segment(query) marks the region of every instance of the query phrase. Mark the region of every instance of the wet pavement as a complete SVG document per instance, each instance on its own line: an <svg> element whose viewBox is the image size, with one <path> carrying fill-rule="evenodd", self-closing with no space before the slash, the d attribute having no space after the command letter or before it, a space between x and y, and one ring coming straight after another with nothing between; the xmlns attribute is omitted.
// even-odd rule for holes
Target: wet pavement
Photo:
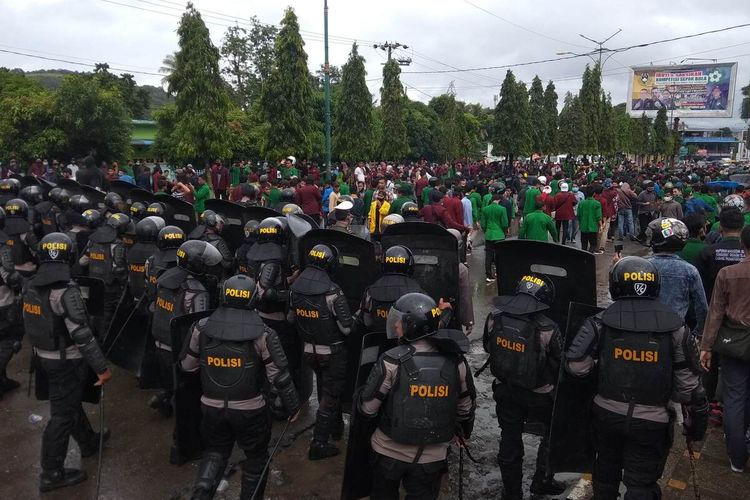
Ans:
<svg viewBox="0 0 750 500"><path fill-rule="evenodd" d="M173 420L163 418L144 405L152 392L139 390L135 378L115 367L113 381L105 387L104 419L113 436L105 448L99 498L108 500L123 499L179 499L188 497L197 466L196 462L177 467L168 463ZM4 458L0 467L0 498L41 498L37 491L41 434L48 418L48 404L26 396L29 344L9 365L9 375L23 382L23 388L0 399L0 446ZM314 395L296 423L291 425L272 464L266 499L339 499L344 454L324 461L311 462L306 458L316 404ZM488 371L476 379L478 395L477 419L470 444L471 453L479 463L474 463L464 457L463 492L465 498L498 498L503 487L496 461L499 433ZM720 499L745 498L749 484L743 475L729 473L720 430L712 430L697 461L698 479L703 497ZM468 357L474 371L487 359L481 347L481 333L484 320L489 311L489 300L498 293L496 283L486 284L484 273L484 250L478 237L469 260L476 326L471 336L472 350ZM665 498L694 499L688 459L678 438L665 473ZM80 485L43 495L46 500L96 498L97 462L95 457L82 460L72 440L66 465L84 467L90 479ZM458 452L449 456L450 472L443 481L443 498L458 498L459 479ZM609 302L606 286L607 273L612 257L610 244L609 252L596 257L600 306ZM590 493L585 479L575 473L556 476L570 486L563 497L587 498ZM528 492L538 438L526 434L525 485ZM222 487L216 498L238 498L240 474L238 470ZM84 405L95 428L99 427L98 406ZM625 254L644 254L646 249L626 242ZM272 446L284 424L277 422L274 426ZM237 463L244 457L236 448L232 460ZM345 438L339 445L345 450Z"/></svg>

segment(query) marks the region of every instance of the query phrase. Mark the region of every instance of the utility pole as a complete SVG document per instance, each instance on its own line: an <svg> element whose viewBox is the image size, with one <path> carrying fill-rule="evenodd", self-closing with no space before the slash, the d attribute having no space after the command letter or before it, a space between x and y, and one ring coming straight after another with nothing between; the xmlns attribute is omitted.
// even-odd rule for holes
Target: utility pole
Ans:
<svg viewBox="0 0 750 500"><path fill-rule="evenodd" d="M331 161L331 151L332 147L331 134L331 102L330 79L329 53L328 38L328 9L327 0L324 0L324 90L325 112L325 166L324 170L326 178L330 175Z"/></svg>
<svg viewBox="0 0 750 500"><path fill-rule="evenodd" d="M556 55L561 56L565 55L584 56L591 58L594 63L599 63L600 68L618 51L604 47L605 42L606 43L622 31L622 29L618 29L617 31L602 41L595 40L580 33L579 36L597 45L598 47L590 52L581 54L568 51L564 52L557 52ZM602 63L602 53L609 53L609 54ZM598 59L591 56L598 53Z"/></svg>
<svg viewBox="0 0 750 500"><path fill-rule="evenodd" d="M382 50L387 52L388 61L390 61L392 57L392 51L399 48L408 49L408 46L397 42L387 42L380 44L374 44L373 48ZM411 58L396 59L400 66L408 66L411 62Z"/></svg>

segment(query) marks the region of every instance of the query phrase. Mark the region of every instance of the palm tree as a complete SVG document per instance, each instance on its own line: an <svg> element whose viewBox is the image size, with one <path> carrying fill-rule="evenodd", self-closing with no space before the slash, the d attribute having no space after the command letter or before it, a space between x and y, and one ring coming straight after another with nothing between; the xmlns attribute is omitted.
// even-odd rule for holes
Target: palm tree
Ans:
<svg viewBox="0 0 750 500"><path fill-rule="evenodd" d="M162 62L162 66L159 68L159 72L165 75L161 81L162 86L168 89L169 83L169 79L172 74L176 68L176 52L174 52L165 56Z"/></svg>

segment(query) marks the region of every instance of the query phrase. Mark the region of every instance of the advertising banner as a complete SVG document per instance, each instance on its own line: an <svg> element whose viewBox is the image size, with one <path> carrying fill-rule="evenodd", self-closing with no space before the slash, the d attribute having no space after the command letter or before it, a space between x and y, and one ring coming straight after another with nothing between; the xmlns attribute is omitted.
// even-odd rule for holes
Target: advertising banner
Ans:
<svg viewBox="0 0 750 500"><path fill-rule="evenodd" d="M635 118L645 112L647 116L654 117L660 108L667 109L670 117L732 117L737 63L703 64L633 67L629 85L628 113Z"/></svg>

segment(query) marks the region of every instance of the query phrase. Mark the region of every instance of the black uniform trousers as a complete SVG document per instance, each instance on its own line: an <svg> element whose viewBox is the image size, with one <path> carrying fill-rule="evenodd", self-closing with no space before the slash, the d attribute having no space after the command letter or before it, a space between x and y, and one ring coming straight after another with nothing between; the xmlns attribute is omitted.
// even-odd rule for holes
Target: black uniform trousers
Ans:
<svg viewBox="0 0 750 500"><path fill-rule="evenodd" d="M327 442L331 436L339 434L343 426L341 403L341 397L346 380L347 352L343 343L331 347L332 354L323 354L305 353L305 358L308 364L315 372L319 404L316 416L316 422L313 434L313 439L318 441Z"/></svg>
<svg viewBox="0 0 750 500"><path fill-rule="evenodd" d="M370 498L374 500L387 500L400 498L399 488L402 483L406 493L406 500L433 500L438 498L441 486L441 478L447 469L446 460L421 464L414 464L401 461L378 453L374 453L373 464L373 483Z"/></svg>
<svg viewBox="0 0 750 500"><path fill-rule="evenodd" d="M593 419L596 453L593 474L594 497L600 500L614 500L618 498L620 481L626 485L625 500L651 500L661 498L661 491L657 483L663 472L665 464L672 442L671 423L660 423L626 416L608 411L594 404L593 409Z"/></svg>
<svg viewBox="0 0 750 500"><path fill-rule="evenodd" d="M201 433L206 447L204 454L213 452L221 454L226 462L231 455L235 441L247 458L243 461L243 474L261 475L269 457L268 450L271 434L271 421L268 409L264 407L256 410L241 410L226 408L218 408L202 405ZM254 491L242 491L241 495L242 499L250 498Z"/></svg>
<svg viewBox="0 0 750 500"><path fill-rule="evenodd" d="M69 440L71 435L80 446L90 446L97 438L82 407L82 399L84 387L88 380L88 365L84 359L55 360L39 358L41 369L45 372L49 380L50 420L45 428L42 439L42 452L41 463L43 471L53 471L62 469L67 452Z"/></svg>
<svg viewBox="0 0 750 500"><path fill-rule="evenodd" d="M545 432L540 442L537 453L535 478L543 479L546 474L546 466L549 448L548 436L546 431L549 427L551 419L553 406L553 393L539 393L495 381L493 391L493 395L496 402L496 411L501 432L498 457L504 488L507 494L521 493L522 483L522 471L524 452L524 446L522 438L525 422L542 423L545 427Z"/></svg>

